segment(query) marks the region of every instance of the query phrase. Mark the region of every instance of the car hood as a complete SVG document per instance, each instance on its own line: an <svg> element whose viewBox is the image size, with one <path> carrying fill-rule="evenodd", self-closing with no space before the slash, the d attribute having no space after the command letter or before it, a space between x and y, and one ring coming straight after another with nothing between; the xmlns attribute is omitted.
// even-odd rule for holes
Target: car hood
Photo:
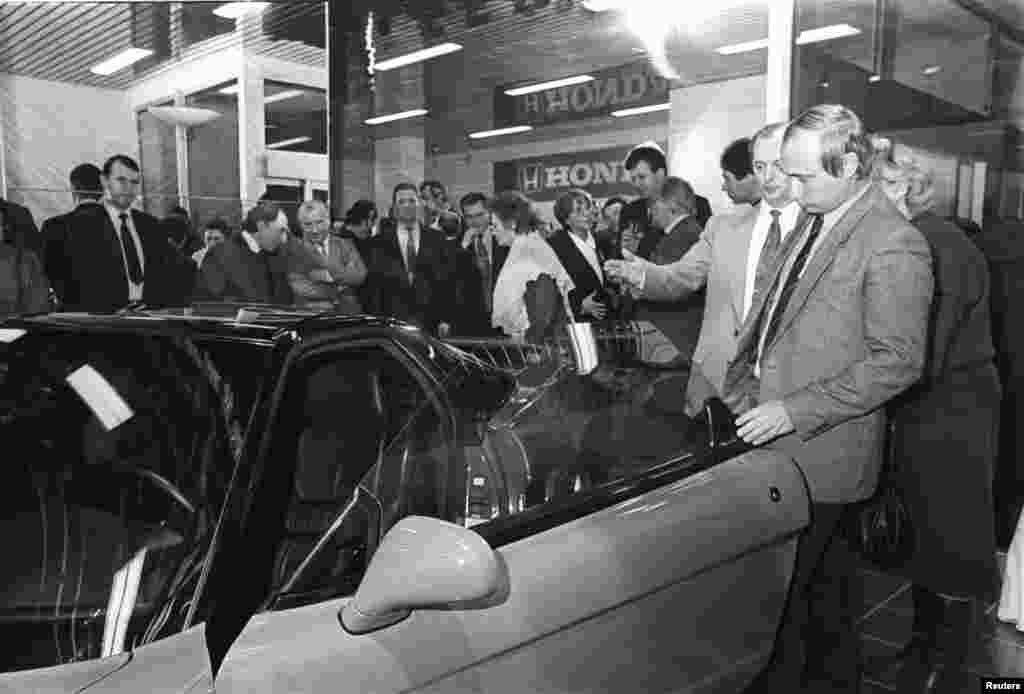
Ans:
<svg viewBox="0 0 1024 694"><path fill-rule="evenodd" d="M51 667L0 674L0 694L29 693L36 694L66 694L72 692L79 692L124 667L131 659L130 653L123 653L106 658L67 664Z"/></svg>

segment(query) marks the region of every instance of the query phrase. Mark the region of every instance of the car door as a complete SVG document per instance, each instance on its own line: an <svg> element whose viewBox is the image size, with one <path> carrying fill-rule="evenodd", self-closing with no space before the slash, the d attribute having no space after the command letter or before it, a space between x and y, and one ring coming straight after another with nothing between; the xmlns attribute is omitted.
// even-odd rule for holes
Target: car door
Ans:
<svg viewBox="0 0 1024 694"><path fill-rule="evenodd" d="M414 611L408 619L373 633L349 634L339 622L339 610L349 601L378 537L405 514L432 515L466 524L468 514L449 498L454 490L468 503L471 471L439 424L447 417L411 364L385 351L391 370L378 377L386 403L405 402L413 416L403 430L417 440L391 439L348 499L336 501L339 512L297 565L271 608L252 617L230 650L216 678L217 692L319 692L738 691L769 654L792 568L796 536L808 521L808 501L803 480L793 462L775 452L755 451L707 468L698 454L689 454L597 487L574 486L568 493L543 497L521 512L508 512L473 526L497 551L507 576L504 589L484 603ZM459 485L450 467L460 469L464 481Z"/></svg>

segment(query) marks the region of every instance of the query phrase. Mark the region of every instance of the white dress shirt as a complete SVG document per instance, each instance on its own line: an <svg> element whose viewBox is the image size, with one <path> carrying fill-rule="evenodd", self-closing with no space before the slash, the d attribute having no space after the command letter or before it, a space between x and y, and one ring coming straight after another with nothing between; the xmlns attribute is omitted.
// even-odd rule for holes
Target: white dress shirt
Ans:
<svg viewBox="0 0 1024 694"><path fill-rule="evenodd" d="M483 231L476 233L468 233L463 237L462 248L476 250L476 238L481 238L488 257L489 262L493 267L493 246L492 241L493 235L489 227Z"/></svg>
<svg viewBox="0 0 1024 694"><path fill-rule="evenodd" d="M120 215L125 212L127 226L136 249L141 269L145 274L145 260L142 243L134 224L131 210L122 210L107 202L105 206L118 238L122 261L129 287L129 302L141 301L143 297L144 281L137 284L131 281L128 269L128 262L124 253L123 242L121 238L121 228L122 224Z"/></svg>
<svg viewBox="0 0 1024 694"><path fill-rule="evenodd" d="M592 235L588 232L585 240L580 238L574 231L568 231L568 234L602 282L604 281L604 275L597 254L596 243Z"/></svg>
<svg viewBox="0 0 1024 694"><path fill-rule="evenodd" d="M403 226L398 226L396 232L403 263L405 262L408 256L407 252L410 236L414 242L414 248L418 254L420 247L418 230L416 226L407 227ZM412 272L414 268L406 268L407 272Z"/></svg>
<svg viewBox="0 0 1024 694"><path fill-rule="evenodd" d="M777 306L778 296L781 286L790 272L804 240L800 239L793 247L785 261L785 266L779 278L778 291L773 291L771 303L760 327L761 333L759 337L757 356L754 369L755 376L760 378L760 364L763 353L765 339L767 330ZM836 224L846 213L865 193L869 186L865 185L860 191L835 209L823 215L822 226L798 278L801 279L820 247L823 240ZM804 231L805 238L810 232L811 225L809 223Z"/></svg>
<svg viewBox="0 0 1024 694"><path fill-rule="evenodd" d="M754 292L755 279L761 255L771 224L771 210L779 209L780 239L780 246L795 227L800 211L800 207L794 200L782 208L773 208L766 203L758 205L758 215L753 228L747 255L741 321L745 319L751 308Z"/></svg>

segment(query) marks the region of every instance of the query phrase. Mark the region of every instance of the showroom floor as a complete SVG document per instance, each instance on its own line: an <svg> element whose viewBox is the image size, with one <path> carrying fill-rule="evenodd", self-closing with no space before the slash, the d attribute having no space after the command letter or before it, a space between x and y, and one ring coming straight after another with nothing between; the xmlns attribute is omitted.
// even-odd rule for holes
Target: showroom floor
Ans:
<svg viewBox="0 0 1024 694"><path fill-rule="evenodd" d="M909 636L912 615L909 585L901 579L864 567L865 612L862 621L863 652L866 657L894 652ZM991 676L1024 677L1024 633L1017 630L1013 625L1001 622L994 617L995 606L991 605L987 611L982 635L972 645L967 668L976 677ZM891 681L867 679L862 694L877 694L896 691ZM981 691L974 686L970 691ZM1000 553L1000 565L1004 557Z"/></svg>

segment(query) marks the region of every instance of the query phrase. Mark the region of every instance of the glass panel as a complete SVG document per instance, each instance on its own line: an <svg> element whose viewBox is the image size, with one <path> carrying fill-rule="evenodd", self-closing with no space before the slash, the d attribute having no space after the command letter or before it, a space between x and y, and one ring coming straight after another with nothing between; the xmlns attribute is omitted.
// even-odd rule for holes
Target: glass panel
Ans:
<svg viewBox="0 0 1024 694"><path fill-rule="evenodd" d="M842 103L859 113L871 131L962 123L987 117L991 111L992 101L990 25L951 0L799 0L794 80L794 113L818 103Z"/></svg>
<svg viewBox="0 0 1024 694"><path fill-rule="evenodd" d="M325 90L267 80L264 87L264 94L267 149L285 152L300 152L320 154L327 154L327 103Z"/></svg>
<svg viewBox="0 0 1024 694"><path fill-rule="evenodd" d="M991 218L999 208L1016 204L1014 170L1020 170L1016 146L1018 114L1013 107L1019 51L993 33L993 25L955 0L798 0L797 40L792 98L793 115L817 103L840 103L855 110L869 130L893 140L896 151L912 154L935 178L935 212L946 217L983 223L982 210ZM975 183L972 172L978 163L986 164L986 176Z"/></svg>
<svg viewBox="0 0 1024 694"><path fill-rule="evenodd" d="M213 37L233 32L235 28L235 21L215 14L214 10L223 5L223 2L183 2L180 6L181 33L183 42L186 47Z"/></svg>
<svg viewBox="0 0 1024 694"><path fill-rule="evenodd" d="M238 85L231 81L187 97L187 105L216 111L221 115L210 122L188 128L189 187L191 220L200 227L217 217L225 220L231 228L240 228L242 220L242 207L239 201L240 195L238 106L237 95L232 88Z"/></svg>

